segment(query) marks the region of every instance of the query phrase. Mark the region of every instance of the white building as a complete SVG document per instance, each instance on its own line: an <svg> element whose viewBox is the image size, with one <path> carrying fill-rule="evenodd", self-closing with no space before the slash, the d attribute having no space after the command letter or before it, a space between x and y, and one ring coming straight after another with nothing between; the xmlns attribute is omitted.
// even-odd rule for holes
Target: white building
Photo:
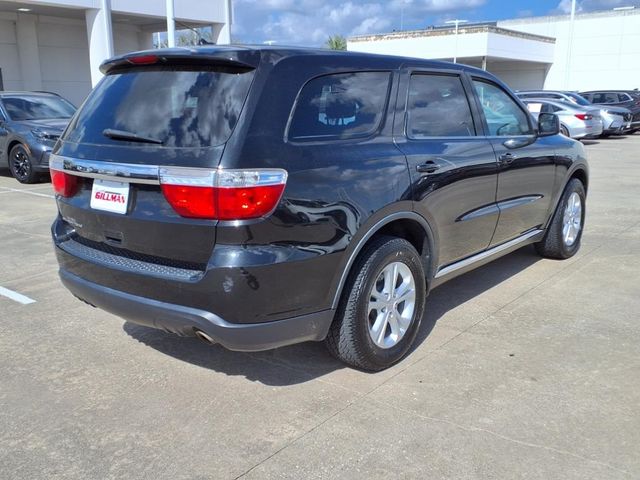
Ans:
<svg viewBox="0 0 640 480"><path fill-rule="evenodd" d="M0 90L44 90L59 93L78 105L102 76L97 68L103 61L111 56L137 50L153 48L153 33L167 31L165 0L61 0L29 1L0 0ZM231 0L174 0L176 28L211 26L215 43L230 43Z"/></svg>
<svg viewBox="0 0 640 480"><path fill-rule="evenodd" d="M514 89L558 89L575 90L640 88L640 9L629 9L577 14L572 25L569 15L515 19L475 25L460 25L457 37L454 27L440 27L350 38L348 42L348 50L376 53L401 55L431 59L452 60L455 55L458 62L485 68L498 76Z"/></svg>

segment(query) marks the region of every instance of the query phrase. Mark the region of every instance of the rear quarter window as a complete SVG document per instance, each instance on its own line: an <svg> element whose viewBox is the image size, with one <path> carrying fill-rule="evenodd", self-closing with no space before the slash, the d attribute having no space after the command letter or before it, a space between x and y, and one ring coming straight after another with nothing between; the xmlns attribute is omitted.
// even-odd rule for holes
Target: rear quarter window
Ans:
<svg viewBox="0 0 640 480"><path fill-rule="evenodd" d="M385 113L390 83L391 72L369 71L326 75L312 79L303 87L295 104L288 131L288 139L296 141L315 140L338 140L368 136L377 130Z"/></svg>

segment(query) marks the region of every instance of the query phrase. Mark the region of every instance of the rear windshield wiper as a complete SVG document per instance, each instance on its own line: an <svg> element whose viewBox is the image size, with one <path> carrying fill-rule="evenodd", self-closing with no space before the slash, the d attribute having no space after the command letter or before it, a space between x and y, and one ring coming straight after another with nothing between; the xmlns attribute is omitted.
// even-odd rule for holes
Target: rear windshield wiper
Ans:
<svg viewBox="0 0 640 480"><path fill-rule="evenodd" d="M136 142L158 144L163 144L163 141L155 138L136 134L136 133L126 131L107 128L102 132L104 136L114 139L119 140L127 140Z"/></svg>

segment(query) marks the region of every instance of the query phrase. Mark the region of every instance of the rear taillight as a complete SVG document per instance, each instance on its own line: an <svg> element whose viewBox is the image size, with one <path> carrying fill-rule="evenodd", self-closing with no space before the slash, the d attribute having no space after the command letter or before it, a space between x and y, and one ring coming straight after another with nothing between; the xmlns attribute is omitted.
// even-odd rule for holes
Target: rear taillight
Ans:
<svg viewBox="0 0 640 480"><path fill-rule="evenodd" d="M575 114L575 117L581 120L590 120L594 117L590 114L587 114L581 113L579 114Z"/></svg>
<svg viewBox="0 0 640 480"><path fill-rule="evenodd" d="M226 220L240 220L264 217L273 211L280 200L286 184L287 171L279 169L234 170L210 170L176 167L160 168L160 180L162 191L168 202L178 214L184 217Z"/></svg>
<svg viewBox="0 0 640 480"><path fill-rule="evenodd" d="M71 197L77 193L79 185L79 179L75 176L65 172L63 168L62 160L52 156L50 163L50 174L52 183L55 193L63 197Z"/></svg>

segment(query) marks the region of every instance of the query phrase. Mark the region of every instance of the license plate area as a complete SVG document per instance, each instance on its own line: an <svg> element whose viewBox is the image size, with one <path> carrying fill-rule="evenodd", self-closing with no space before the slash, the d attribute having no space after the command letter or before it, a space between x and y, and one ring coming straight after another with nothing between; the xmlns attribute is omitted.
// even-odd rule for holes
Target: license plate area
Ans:
<svg viewBox="0 0 640 480"><path fill-rule="evenodd" d="M101 210L119 214L126 214L129 201L129 192L130 188L129 183L111 181L99 179L94 179L92 189L90 204L92 209Z"/></svg>

